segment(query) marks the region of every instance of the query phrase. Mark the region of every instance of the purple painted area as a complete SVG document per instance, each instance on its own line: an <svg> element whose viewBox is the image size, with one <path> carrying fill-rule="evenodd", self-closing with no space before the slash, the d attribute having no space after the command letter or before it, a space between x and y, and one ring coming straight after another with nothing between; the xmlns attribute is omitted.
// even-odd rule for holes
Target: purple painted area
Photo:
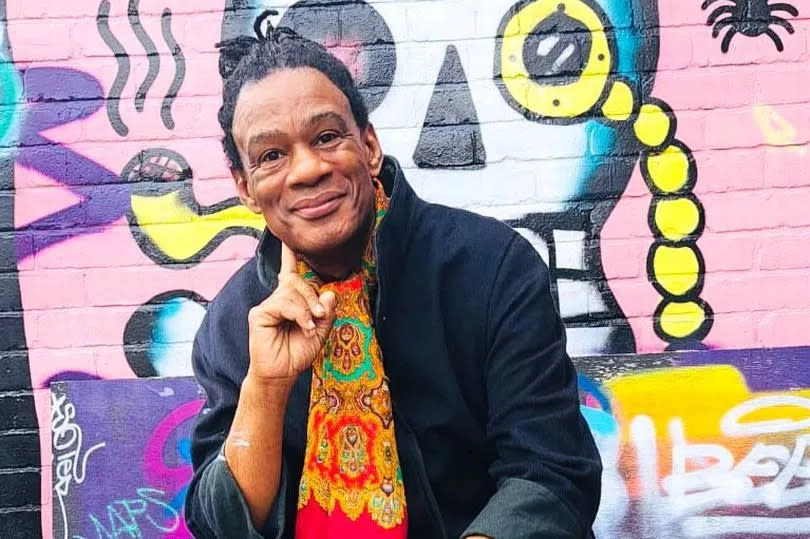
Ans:
<svg viewBox="0 0 810 539"><path fill-rule="evenodd" d="M91 160L41 135L45 130L87 118L98 111L104 104L103 90L97 80L88 74L75 70L59 68L32 68L24 72L25 92L28 105L20 135L20 145L15 159L19 165L36 171L64 185L82 198L81 202L22 227L17 236L17 260L21 261L50 246L83 234L95 232L126 215L130 204L130 190L126 184L121 184L119 175ZM58 234L38 235L38 241L32 243L24 232L32 230L60 231Z"/></svg>
<svg viewBox="0 0 810 539"><path fill-rule="evenodd" d="M49 387L53 383L65 381L81 381L100 380L101 378L94 374L77 371L63 371L63 372L56 374L47 379L44 385L45 387Z"/></svg>
<svg viewBox="0 0 810 539"><path fill-rule="evenodd" d="M810 347L790 347L788 348L731 350L712 350L678 353L674 359L674 364L678 366L727 364L736 367L744 376L750 389L754 391L778 391L810 388Z"/></svg>
<svg viewBox="0 0 810 539"><path fill-rule="evenodd" d="M191 537L182 517L183 502L192 471L188 447L193 421L203 404L199 387L192 378L154 379L56 382L52 387L53 449L53 529L55 538L80 536L85 538L126 537L185 539Z"/></svg>

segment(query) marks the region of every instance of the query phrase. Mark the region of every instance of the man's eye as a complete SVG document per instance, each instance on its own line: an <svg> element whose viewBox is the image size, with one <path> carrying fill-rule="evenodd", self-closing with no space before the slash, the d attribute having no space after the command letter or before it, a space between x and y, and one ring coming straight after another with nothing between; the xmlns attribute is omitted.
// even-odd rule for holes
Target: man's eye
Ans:
<svg viewBox="0 0 810 539"><path fill-rule="evenodd" d="M322 133L318 138L318 143L323 144L327 144L333 141L337 138L337 134L332 132Z"/></svg>
<svg viewBox="0 0 810 539"><path fill-rule="evenodd" d="M273 161L278 160L281 156L281 152L277 150L272 150L267 152L262 155L261 160L262 162Z"/></svg>

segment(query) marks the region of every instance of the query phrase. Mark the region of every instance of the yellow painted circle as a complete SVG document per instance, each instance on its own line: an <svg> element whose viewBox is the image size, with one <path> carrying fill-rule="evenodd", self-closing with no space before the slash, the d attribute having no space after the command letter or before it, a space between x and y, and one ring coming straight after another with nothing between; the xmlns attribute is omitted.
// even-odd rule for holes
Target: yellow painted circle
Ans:
<svg viewBox="0 0 810 539"><path fill-rule="evenodd" d="M672 127L672 121L659 105L647 103L641 106L638 116L634 124L635 133L639 141L649 147L657 147L664 143L668 136Z"/></svg>
<svg viewBox="0 0 810 539"><path fill-rule="evenodd" d="M666 194L675 193L682 189L689 181L691 164L685 151L680 146L670 145L660 153L650 155L646 160L646 175L653 185L659 190Z"/></svg>
<svg viewBox="0 0 810 539"><path fill-rule="evenodd" d="M700 329L706 319L706 314L703 308L697 302L668 302L661 312L659 323L662 330L666 334L675 338L684 338L693 334Z"/></svg>
<svg viewBox="0 0 810 539"><path fill-rule="evenodd" d="M596 104L602 95L607 83L611 57L609 45L604 23L596 12L582 0L537 0L524 6L504 26L500 60L502 80L509 93L519 106L536 115L548 118L575 118L589 112ZM565 13L585 26L591 33L592 42L589 56L580 77L575 82L559 85L541 84L531 78L523 60L523 47L531 31L543 20L558 11L559 6L564 6Z"/></svg>
<svg viewBox="0 0 810 539"><path fill-rule="evenodd" d="M622 81L617 81L612 85L609 95L602 107L602 111L605 117L611 120L618 121L624 121L628 119L632 113L634 104L634 96L632 90L629 85Z"/></svg>
<svg viewBox="0 0 810 539"><path fill-rule="evenodd" d="M653 259L653 268L655 279L664 290L673 296L677 297L684 296L698 285L700 267L699 260L695 249L691 247L674 247L659 245L654 248Z"/></svg>
<svg viewBox="0 0 810 539"><path fill-rule="evenodd" d="M658 201L655 206L654 213L654 219L656 227L662 236L667 239L673 241L680 241L692 234L696 231L700 223L700 210L694 201L688 198L679 198L675 199Z"/></svg>

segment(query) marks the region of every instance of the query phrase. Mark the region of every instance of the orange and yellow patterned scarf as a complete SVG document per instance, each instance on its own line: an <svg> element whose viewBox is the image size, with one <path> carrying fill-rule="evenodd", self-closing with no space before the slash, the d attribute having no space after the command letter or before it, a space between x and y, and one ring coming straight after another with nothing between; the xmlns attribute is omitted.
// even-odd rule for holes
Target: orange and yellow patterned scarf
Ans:
<svg viewBox="0 0 810 539"><path fill-rule="evenodd" d="M321 353L312 365L312 380L305 455L299 491L295 539L379 538L404 539L407 535L407 517L404 486L395 439L391 397L371 314L371 300L376 294L376 256L373 239L379 224L388 207L388 201L381 186L376 185L376 217L359 271L340 282L323 283L305 262L299 260L298 272L307 281L315 285L319 292L334 291L337 299L335 323Z"/></svg>

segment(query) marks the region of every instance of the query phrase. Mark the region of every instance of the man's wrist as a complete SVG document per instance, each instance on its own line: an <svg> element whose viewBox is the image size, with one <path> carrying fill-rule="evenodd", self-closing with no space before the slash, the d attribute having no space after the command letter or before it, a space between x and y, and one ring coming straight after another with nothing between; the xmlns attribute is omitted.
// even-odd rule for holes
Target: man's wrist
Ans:
<svg viewBox="0 0 810 539"><path fill-rule="evenodd" d="M249 369L247 374L242 383L241 392L246 392L252 397L261 400L265 400L277 404L286 405L287 400L295 382L295 378L268 378L258 375Z"/></svg>

